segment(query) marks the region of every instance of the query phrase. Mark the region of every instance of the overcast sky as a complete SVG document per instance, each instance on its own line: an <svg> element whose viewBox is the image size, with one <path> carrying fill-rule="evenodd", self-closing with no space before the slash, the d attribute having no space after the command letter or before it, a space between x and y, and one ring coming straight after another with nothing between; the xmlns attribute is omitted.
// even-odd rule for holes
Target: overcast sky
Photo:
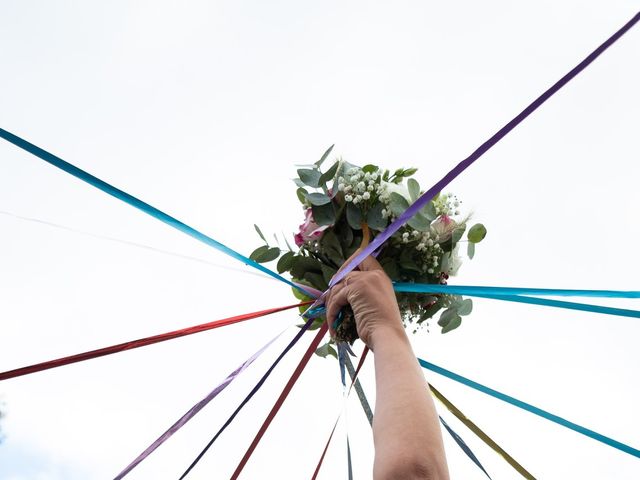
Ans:
<svg viewBox="0 0 640 480"><path fill-rule="evenodd" d="M0 125L154 205L247 255L260 244L252 223L271 233L291 235L303 218L292 181L296 163L314 162L328 146L351 163L420 168L416 177L426 189L632 17L639 4L631 1L443 2L405 1L96 2L0 0ZM291 289L262 276L2 141L0 152L0 371L241 313L292 303ZM450 186L489 231L472 262L465 262L453 284L638 290L640 178L638 135L640 28L635 28ZM296 314L288 312L170 342L0 383L5 441L0 446L0 478L8 480L110 479L183 413L275 334L288 328L275 345L197 417L128 476L132 479L176 479L295 333ZM474 299L474 311L454 333L422 332L412 339L421 357L640 449L638 377L640 324L633 319ZM539 479L639 479L640 460L428 372L432 383ZM243 478L310 478L342 403L337 362L314 357L245 469ZM312 337L307 334L189 478L228 478ZM345 425L350 435L356 479L370 478L373 452L370 429L354 395L327 456L320 478L346 478ZM445 410L441 415L470 445L494 479L519 478L513 470ZM481 479L484 475L445 437L452 479ZM35 218L99 236L118 238L207 260L198 262L21 219L15 216ZM371 361L364 367L362 381L372 403L375 399ZM608 304L638 309L637 302L613 301Z"/></svg>

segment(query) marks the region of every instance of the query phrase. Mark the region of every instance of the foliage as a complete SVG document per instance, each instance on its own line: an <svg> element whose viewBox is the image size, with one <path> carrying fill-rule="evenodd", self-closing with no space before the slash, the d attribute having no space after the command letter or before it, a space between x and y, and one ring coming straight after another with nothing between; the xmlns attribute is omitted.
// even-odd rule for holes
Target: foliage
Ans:
<svg viewBox="0 0 640 480"><path fill-rule="evenodd" d="M305 213L305 218L294 238L298 250L285 250L270 246L259 228L255 228L264 243L251 254L251 258L259 262L277 261L277 272L289 272L295 281L325 291L332 277L361 244L364 232L368 230L373 237L383 230L400 215L424 193L414 176L417 168L399 168L393 171L369 164L359 168L339 158L325 170L321 169L332 150L332 145L318 161L297 170L296 195ZM476 224L467 230L468 217L461 216L460 209L461 202L453 194L443 193L432 199L387 241L377 258L392 281L439 284L446 284L449 277L456 274L460 266L459 243L467 243L467 257L474 258L476 246L487 234L483 224ZM440 312L438 324L445 334L461 325L462 316L471 314L472 300L453 295L398 293L397 297L405 326L413 325L413 331ZM317 353L322 356L333 355L335 351L327 344L319 348Z"/></svg>

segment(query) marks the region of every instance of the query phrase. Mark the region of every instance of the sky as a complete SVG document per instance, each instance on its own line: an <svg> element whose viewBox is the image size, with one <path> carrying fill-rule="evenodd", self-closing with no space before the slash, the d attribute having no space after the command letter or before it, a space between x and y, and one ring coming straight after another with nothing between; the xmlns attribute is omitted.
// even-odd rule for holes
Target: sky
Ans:
<svg viewBox="0 0 640 480"><path fill-rule="evenodd" d="M347 1L303 2L31 1L1 0L0 39L0 125L248 255L260 242L252 225L290 238L303 218L291 180L297 164L313 162L334 142L334 154L354 163L419 168L416 177L424 187L436 181L633 16L638 4L630 1L490 2ZM0 150L0 371L233 315L293 303L292 291L2 141ZM638 133L640 29L636 27L449 186L489 232L451 284L637 290L640 189ZM298 317L287 312L152 346L0 383L0 396L6 416L1 422L0 478L4 480L111 479L181 415L266 342L284 330L274 345L200 414L130 474L131 479L177 478L295 334ZM413 349L422 358L640 449L638 375L640 326L635 319L475 299L473 312L456 331L442 335L434 329L412 336ZM639 479L640 460L426 371L426 378L539 479ZM337 364L331 359L313 358L243 472L242 478L310 478L343 402ZM195 479L229 477L312 338L306 334L189 477ZM318 478L346 478L346 437L349 433L356 478L370 478L374 452L370 429L354 395L349 401ZM443 409L442 416L464 438L494 479L516 479L519 475ZM452 478L481 479L483 475L445 434L445 444ZM362 382L372 404L375 400L372 362L363 367ZM112 240L119 239L203 260L197 261ZM616 300L607 304L636 309L634 302Z"/></svg>

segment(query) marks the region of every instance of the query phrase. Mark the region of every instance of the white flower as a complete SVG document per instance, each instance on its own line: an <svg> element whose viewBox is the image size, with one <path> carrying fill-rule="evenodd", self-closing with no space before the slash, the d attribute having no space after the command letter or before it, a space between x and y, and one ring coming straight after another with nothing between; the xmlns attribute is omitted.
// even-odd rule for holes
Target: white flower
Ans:
<svg viewBox="0 0 640 480"><path fill-rule="evenodd" d="M429 274L433 274L434 272L435 271L431 268L430 267L427 271Z"/></svg>
<svg viewBox="0 0 640 480"><path fill-rule="evenodd" d="M371 175L371 179L375 181L378 177L378 176L377 172L373 172Z"/></svg>
<svg viewBox="0 0 640 480"><path fill-rule="evenodd" d="M351 195L346 195L345 197L345 201L348 202L352 202L353 198Z"/></svg>
<svg viewBox="0 0 640 480"><path fill-rule="evenodd" d="M357 189L362 192L365 190L366 186L364 182L359 182L357 185Z"/></svg>
<svg viewBox="0 0 640 480"><path fill-rule="evenodd" d="M369 200L370 198L370 194L368 191L363 193L362 198L365 200Z"/></svg>
<svg viewBox="0 0 640 480"><path fill-rule="evenodd" d="M339 183L338 188L339 191L344 191L345 187L346 186L342 183Z"/></svg>
<svg viewBox="0 0 640 480"><path fill-rule="evenodd" d="M365 172L364 178L365 180L369 180L371 176L369 172L367 172L366 174Z"/></svg>
<svg viewBox="0 0 640 480"><path fill-rule="evenodd" d="M388 213L386 209L382 209L381 213L383 218L387 218Z"/></svg>
<svg viewBox="0 0 640 480"><path fill-rule="evenodd" d="M372 192L374 189L373 185L370 184L367 188L368 193L369 192Z"/></svg>
<svg viewBox="0 0 640 480"><path fill-rule="evenodd" d="M403 239L408 238L409 234L408 232L404 232L402 235L402 237Z"/></svg>

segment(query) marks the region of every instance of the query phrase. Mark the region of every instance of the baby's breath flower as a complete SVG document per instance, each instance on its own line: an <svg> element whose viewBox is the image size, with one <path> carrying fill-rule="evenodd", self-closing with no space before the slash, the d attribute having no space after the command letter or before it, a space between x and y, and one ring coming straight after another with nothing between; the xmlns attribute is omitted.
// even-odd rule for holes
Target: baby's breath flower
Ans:
<svg viewBox="0 0 640 480"><path fill-rule="evenodd" d="M353 201L353 197L350 195L346 195L345 197L345 201L347 202L351 202Z"/></svg>
<svg viewBox="0 0 640 480"><path fill-rule="evenodd" d="M363 193L362 198L365 200L369 200L370 198L370 193L367 191Z"/></svg>

